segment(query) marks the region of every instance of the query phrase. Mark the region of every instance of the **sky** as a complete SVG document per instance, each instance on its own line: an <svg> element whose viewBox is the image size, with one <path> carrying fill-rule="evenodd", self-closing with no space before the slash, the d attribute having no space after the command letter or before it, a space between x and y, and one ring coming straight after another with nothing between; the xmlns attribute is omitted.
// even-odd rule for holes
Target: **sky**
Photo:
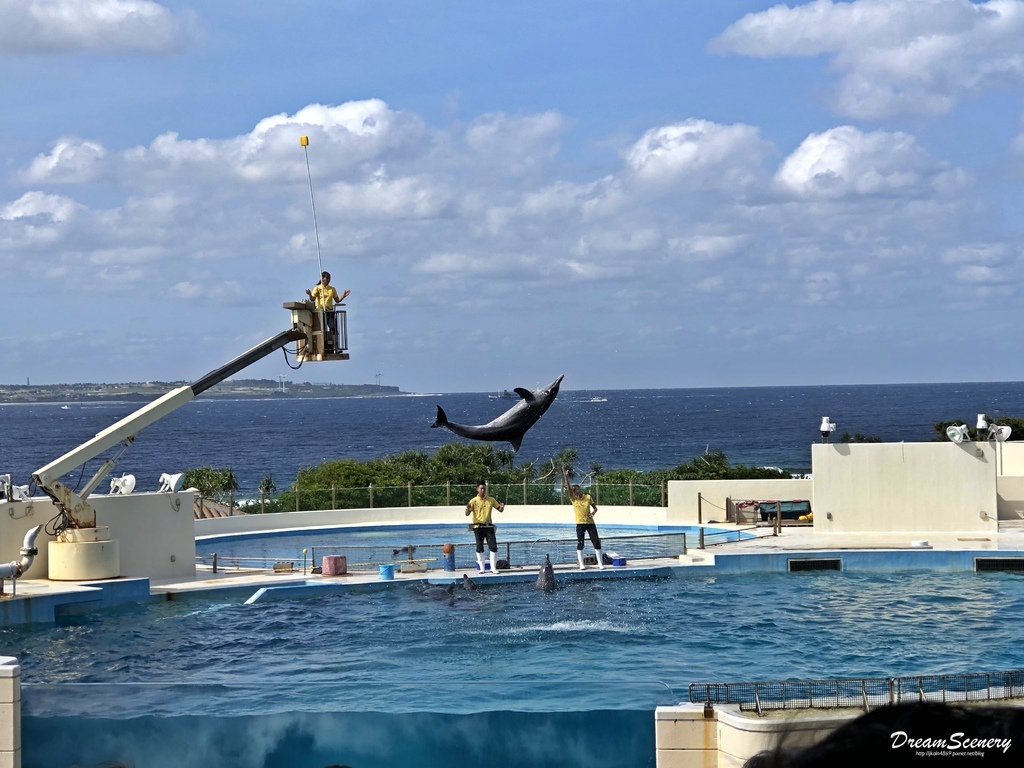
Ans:
<svg viewBox="0 0 1024 768"><path fill-rule="evenodd" d="M787 5L749 0L521 0L515 3L411 0L198 0L2 0L0 20L0 383L194 381L290 324L283 302L300 300L319 278L318 256L347 300L351 360L289 368L278 351L238 376L320 382L385 384L413 392L477 392L541 386L565 373L564 389L641 388L1024 380L1024 323L1020 322L1024 148L1024 0L821 0Z"/></svg>

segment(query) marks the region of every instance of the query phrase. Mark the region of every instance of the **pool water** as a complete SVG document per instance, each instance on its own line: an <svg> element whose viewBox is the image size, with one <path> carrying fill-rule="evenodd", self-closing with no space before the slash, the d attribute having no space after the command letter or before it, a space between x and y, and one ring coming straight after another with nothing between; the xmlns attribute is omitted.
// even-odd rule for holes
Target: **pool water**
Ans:
<svg viewBox="0 0 1024 768"><path fill-rule="evenodd" d="M629 762L579 762L579 766L644 765L653 759L653 708L687 699L688 683L925 674L1024 668L1024 652L1017 629L1024 614L1024 577L1002 573L765 573L571 581L549 595L528 584L488 584L481 576L477 592L458 592L452 604L411 583L374 584L353 592L315 599L244 605L242 599L152 603L64 619L59 625L0 630L0 652L21 659L26 732L76 725L78 757L63 757L66 764L89 764L126 756L105 753L95 734L108 732L108 722L159 715L184 725L202 717L239 718L276 733L281 723L303 721L297 732L309 735L311 713L358 730L370 711L380 723L409 714L408 724L432 722L409 749L431 744L434 725L460 729L479 718L500 731L493 739L513 738L486 714L515 712L524 737L544 723L571 722L580 713L597 713L581 736L603 745L602 733L650 721L651 734ZM51 739L26 744L24 765L52 765ZM222 765L269 765L211 753L204 762ZM362 767L390 763L343 750ZM158 758L134 755L136 765L160 764ZM104 728L89 729L94 718L104 719Z"/></svg>

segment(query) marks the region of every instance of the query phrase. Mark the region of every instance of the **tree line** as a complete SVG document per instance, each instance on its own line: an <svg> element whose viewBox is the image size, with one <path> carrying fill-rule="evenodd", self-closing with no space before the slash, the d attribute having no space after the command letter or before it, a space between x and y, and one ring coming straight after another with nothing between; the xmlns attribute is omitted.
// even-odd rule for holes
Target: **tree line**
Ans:
<svg viewBox="0 0 1024 768"><path fill-rule="evenodd" d="M531 503L548 503L534 494L548 491L557 502L562 466L568 470L570 478L583 484L658 486L669 480L790 478L792 473L777 468L733 465L723 451L714 449L672 468L644 471L633 469L604 469L598 462L585 469L580 466L578 450L572 447L563 448L547 459L518 463L513 452L489 444L453 442L442 445L432 453L416 450L362 461L354 459L327 460L299 470L293 483L280 492L270 475L265 476L259 487L264 497L279 503L283 509L294 509L295 493L301 493L300 508L316 508L324 499L305 498L306 494L316 491L330 493L329 489L403 488L411 485L418 487L474 486L481 481L495 487L529 486L534 488L530 497ZM223 499L238 489L237 479L230 468L219 469L206 466L185 470L184 487L195 487L204 498Z"/></svg>
<svg viewBox="0 0 1024 768"><path fill-rule="evenodd" d="M418 449L362 461L354 459L325 460L319 464L300 468L293 483L280 492L268 473L257 488L266 498L279 499L286 495L294 496L297 490L336 489L394 488L408 486L474 486L481 481L494 486L531 485L558 486L561 466L568 469L570 478L585 484L595 481L609 485L658 486L669 480L757 479L792 478L791 472L777 468L732 464L722 449L708 449L702 454L674 467L647 471L625 468L607 470L595 462L585 469L580 466L578 450L573 447L563 448L547 459L517 463L514 452L488 444L457 442L445 443L431 454ZM232 469L204 466L185 470L185 487L196 487L205 498L224 499L239 488ZM986 439L968 420L945 420L933 424L936 441L948 441L946 430L950 425L966 423L970 440ZM1011 427L1010 441L1024 440L1024 419L1009 417L988 418L988 422ZM843 433L838 442L867 443L882 442L877 436Z"/></svg>

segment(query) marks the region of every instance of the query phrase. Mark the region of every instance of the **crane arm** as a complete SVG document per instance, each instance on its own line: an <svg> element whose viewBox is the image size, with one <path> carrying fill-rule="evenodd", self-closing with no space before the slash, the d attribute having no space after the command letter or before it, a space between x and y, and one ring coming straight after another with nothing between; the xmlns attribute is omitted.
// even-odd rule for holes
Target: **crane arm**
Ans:
<svg viewBox="0 0 1024 768"><path fill-rule="evenodd" d="M307 333L294 327L259 344L189 385L177 388L149 403L97 434L93 438L36 471L32 476L39 488L57 503L69 518L69 527L95 527L95 510L87 501L89 495L110 471L121 453L131 445L140 430L181 407L211 387L289 343L307 338ZM115 456L105 461L80 493L76 493L59 481L61 477L120 443L122 447Z"/></svg>

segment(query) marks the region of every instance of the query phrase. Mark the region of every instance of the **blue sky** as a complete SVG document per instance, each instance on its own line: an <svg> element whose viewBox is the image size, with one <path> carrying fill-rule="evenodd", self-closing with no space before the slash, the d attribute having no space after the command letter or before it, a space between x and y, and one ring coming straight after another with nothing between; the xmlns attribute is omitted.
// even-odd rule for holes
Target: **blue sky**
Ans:
<svg viewBox="0 0 1024 768"><path fill-rule="evenodd" d="M773 5L767 2L387 2L153 2L149 0L7 0L0 8L0 261L3 272L0 382L194 380L288 325L282 302L300 299L318 272L301 135L307 135L324 265L347 288L352 361L287 369L279 353L249 368L244 375L342 383L382 381L413 392L484 391L545 384L563 372L571 389L1024 379L1020 304L1024 159L1024 1L864 0Z"/></svg>

